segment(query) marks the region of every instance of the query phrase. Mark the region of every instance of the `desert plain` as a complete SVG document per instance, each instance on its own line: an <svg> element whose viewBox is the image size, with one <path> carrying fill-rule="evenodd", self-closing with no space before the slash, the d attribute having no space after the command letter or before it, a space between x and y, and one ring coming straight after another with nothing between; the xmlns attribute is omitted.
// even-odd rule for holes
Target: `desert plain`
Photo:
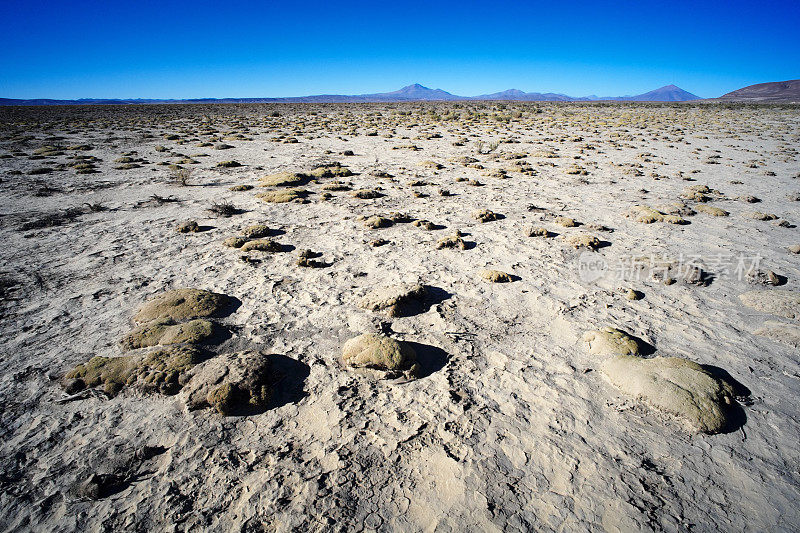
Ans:
<svg viewBox="0 0 800 533"><path fill-rule="evenodd" d="M472 103L159 105L0 108L0 526L5 530L68 531L792 531L800 528L800 233L800 108L786 104Z"/></svg>

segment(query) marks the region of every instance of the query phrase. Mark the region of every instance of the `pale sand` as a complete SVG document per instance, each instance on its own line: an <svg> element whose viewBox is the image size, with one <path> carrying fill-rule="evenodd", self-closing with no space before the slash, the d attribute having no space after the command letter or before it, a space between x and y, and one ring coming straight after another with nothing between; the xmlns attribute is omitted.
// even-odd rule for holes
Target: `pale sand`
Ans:
<svg viewBox="0 0 800 533"><path fill-rule="evenodd" d="M682 254L762 256L761 266L788 279L780 290L799 290L800 260L786 248L800 243L799 231L744 216L755 210L800 223L800 204L788 196L799 191L800 115L796 108L733 108L681 105L538 105L461 104L184 106L48 109L0 108L0 156L18 149L28 155L44 144L90 144L95 148L33 161L24 156L0 159L0 269L5 288L0 325L0 528L45 531L154 530L276 531L365 530L399 531L606 530L786 531L800 528L800 414L800 364L796 346L752 333L770 320L798 323L745 307L737 296L762 289L709 263L703 268L715 277L709 285L580 278L577 260L584 252L560 237L584 233L610 243L595 253L613 265L624 257L655 255L674 261ZM187 412L179 396L146 395L130 389L109 400L99 395L59 404L63 373L94 355L121 356L118 340L132 328L131 317L143 302L167 290L184 286L210 290L239 298L241 306L220 322L232 331L215 353L259 350L279 355L284 374L270 410L247 417L223 417L209 410ZM679 420L620 393L599 372L601 358L588 353L583 333L606 327L619 328L654 346L657 355L682 357L723 369L751 392L741 407L747 422L715 436L690 432ZM348 338L380 329L412 344L427 370L418 380L386 380L340 365L341 347ZM314 163L337 160L358 175L306 183L309 203L266 203L256 198L259 178L281 171L309 171ZM730 212L730 216L682 215L690 224L642 223L624 216L635 204L660 208L678 201L686 186L704 184L726 195L707 204ZM394 318L358 306L368 291L401 283L437 288L420 314ZM269 237L295 251L250 253L263 261L249 265L221 242L249 225L262 223L283 233ZM475 140L517 140L499 145L495 154L522 153L534 176L512 171L503 180L486 174L514 162L475 152ZM101 203L107 211L87 213L55 228L20 230L39 214ZM73 170L26 176L30 169L64 163L75 153L100 157L97 174L77 175ZM357 217L400 211L446 228L429 230L406 223L371 230ZM81 497L76 487L93 473L118 475L116 492L96 500ZM170 170L154 163L181 159L172 153L200 154L187 187L169 184ZM204 123L226 132L235 129L253 141L227 140L228 151L197 146ZM437 122L430 111L524 112L507 124L488 117ZM327 268L301 268L295 264L299 250L320 252ZM227 200L245 212L228 218L211 218L205 208ZM150 162L139 168L114 171L114 160L131 151ZM462 230L469 249L436 249L437 240ZM486 283L478 274L486 268L514 275L510 283ZM322 185L336 179L353 185L324 202ZM178 234L175 227L190 219L213 230ZM384 196L365 200L351 197L354 190L379 188ZM481 224L471 213L486 208L504 217ZM450 162L449 158L474 156L485 171ZM527 237L529 227L542 227L559 237ZM147 203L152 194L182 200L161 205ZM584 226L563 228L554 217L572 217ZM297 145L270 141L281 134L298 138ZM763 200L754 206L734 199L745 194ZM645 294L639 301L625 298L629 287ZM393 174L394 180L372 177L375 168ZM455 181L459 177L480 180L482 188ZM165 132L180 135L187 143L163 139ZM251 191L228 191L239 184L257 185ZM379 237L391 242L377 248L368 244ZM61 191L33 196L46 185ZM217 168L230 159L242 167ZM422 150L391 149L414 144Z"/></svg>

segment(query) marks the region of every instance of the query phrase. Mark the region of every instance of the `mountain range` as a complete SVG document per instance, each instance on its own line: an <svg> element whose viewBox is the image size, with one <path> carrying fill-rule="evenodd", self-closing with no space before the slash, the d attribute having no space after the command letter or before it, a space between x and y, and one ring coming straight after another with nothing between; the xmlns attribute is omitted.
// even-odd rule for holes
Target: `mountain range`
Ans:
<svg viewBox="0 0 800 533"><path fill-rule="evenodd" d="M10 99L0 98L0 105L95 105L102 104L111 105L169 103L267 103L271 102L344 103L427 101L455 101L488 100L529 101L659 101L673 102L696 100L701 98L673 85L669 85L643 94L632 96L600 97L596 96L574 97L557 93L528 93L514 88L500 92L475 96L459 96L440 89L431 89L416 83L391 92L351 95L326 94L296 97L264 98L210 98L171 100L167 99L88 99L66 100L40 99Z"/></svg>
<svg viewBox="0 0 800 533"><path fill-rule="evenodd" d="M338 103L393 102L426 101L558 101L562 102L583 101L679 102L701 100L701 98L674 85L668 85L642 94L631 96L610 96L600 97L593 95L582 97L574 97L558 93L525 92L518 89L510 89L500 92L471 96L459 96L440 89L431 89L416 83L391 92L351 95L326 94L296 97L264 98L211 98L189 99L95 99L62 100L44 99L10 99L0 98L0 106L29 105L94 105L103 104L112 105L178 103ZM787 81L764 83L749 86L706 101L759 102L800 102L800 79Z"/></svg>

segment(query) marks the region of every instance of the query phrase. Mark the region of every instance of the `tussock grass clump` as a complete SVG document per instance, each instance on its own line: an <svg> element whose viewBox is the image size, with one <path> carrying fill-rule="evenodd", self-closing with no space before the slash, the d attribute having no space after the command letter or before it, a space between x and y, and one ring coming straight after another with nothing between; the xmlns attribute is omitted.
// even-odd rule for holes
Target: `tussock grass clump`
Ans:
<svg viewBox="0 0 800 533"><path fill-rule="evenodd" d="M676 203L663 204L655 207L656 210L665 215L676 215L682 217L688 217L696 214L695 210L694 210L682 202L674 202Z"/></svg>
<svg viewBox="0 0 800 533"><path fill-rule="evenodd" d="M504 272L497 270L488 269L484 269L479 272L479 276L483 279L490 282L495 283L507 283L513 281L510 275Z"/></svg>
<svg viewBox="0 0 800 533"><path fill-rule="evenodd" d="M483 223L491 221L499 220L503 216L497 214L492 211L487 209L481 210L474 210L471 217Z"/></svg>
<svg viewBox="0 0 800 533"><path fill-rule="evenodd" d="M629 289L625 291L624 290L625 298L629 300L635 301L639 300L643 298L643 293L640 292L633 289Z"/></svg>
<svg viewBox="0 0 800 533"><path fill-rule="evenodd" d="M747 272L746 279L750 284L776 286L782 283L781 277L771 270L753 269Z"/></svg>
<svg viewBox="0 0 800 533"><path fill-rule="evenodd" d="M379 198L384 195L378 191L369 189L362 189L352 193L352 197L360 199L372 199Z"/></svg>
<svg viewBox="0 0 800 533"><path fill-rule="evenodd" d="M347 191L351 189L350 185L344 182L340 181L333 181L335 182L328 183L322 186L322 190L331 191Z"/></svg>
<svg viewBox="0 0 800 533"><path fill-rule="evenodd" d="M395 176L385 171L379 170L380 169L376 169L371 171L370 171L369 175L376 178L385 179L389 179L394 177Z"/></svg>
<svg viewBox="0 0 800 533"><path fill-rule="evenodd" d="M411 224L417 227L430 231L437 229L437 225L428 220L420 219L421 220L416 220Z"/></svg>
<svg viewBox="0 0 800 533"><path fill-rule="evenodd" d="M193 367L188 374L189 379L187 384L181 391L181 397L189 410L212 408L223 415L247 414L251 412L266 409L272 396L272 377L270 357L260 352L245 351L220 355Z"/></svg>
<svg viewBox="0 0 800 533"><path fill-rule="evenodd" d="M278 186L281 187L298 186L306 184L310 179L309 177L303 174L291 172L280 172L280 173L269 175L260 179L259 182L262 187Z"/></svg>
<svg viewBox="0 0 800 533"><path fill-rule="evenodd" d="M213 215L219 217L223 217L227 218L240 213L242 211L233 204L229 202L214 202L207 210Z"/></svg>
<svg viewBox="0 0 800 533"><path fill-rule="evenodd" d="M639 205L635 205L624 215L629 218L632 218L638 222L648 224L656 222L666 222L672 224L685 224L688 222L680 216L661 213L661 212L647 206Z"/></svg>
<svg viewBox="0 0 800 533"><path fill-rule="evenodd" d="M243 237L250 239L260 238L268 236L272 232L268 226L261 224L257 224L246 227L241 233Z"/></svg>
<svg viewBox="0 0 800 533"><path fill-rule="evenodd" d="M758 198L754 196L750 195L744 195L736 197L736 200L741 201L747 203L758 203L762 201Z"/></svg>
<svg viewBox="0 0 800 533"><path fill-rule="evenodd" d="M242 184L240 185L236 185L229 188L230 191L238 192L251 190L254 188L252 185Z"/></svg>
<svg viewBox="0 0 800 533"><path fill-rule="evenodd" d="M174 182L183 186L188 186L188 182L190 178L192 173L192 169L182 168L178 168L173 170L173 182Z"/></svg>
<svg viewBox="0 0 800 533"><path fill-rule="evenodd" d="M307 268L324 268L330 266L329 264L323 261L319 261L314 258L319 257L323 254L314 252L310 250L303 250L298 254L299 256L295 264L300 267Z"/></svg>
<svg viewBox="0 0 800 533"><path fill-rule="evenodd" d="M566 227L576 227L578 224L576 220L572 218L562 216L558 216L554 218L553 222L561 226Z"/></svg>
<svg viewBox="0 0 800 533"><path fill-rule="evenodd" d="M216 166L220 168L234 168L243 166L238 162L233 160L229 160L231 161L223 161L219 162Z"/></svg>
<svg viewBox="0 0 800 533"><path fill-rule="evenodd" d="M576 249L582 249L582 248L594 251L599 248L600 242L595 236L584 234L572 234L567 236L566 237L566 243Z"/></svg>
<svg viewBox="0 0 800 533"><path fill-rule="evenodd" d="M382 311L391 317L404 316L418 310L421 306L426 296L427 291L423 285L419 284L413 285L401 284L376 289L371 291L360 300L358 304L361 308L373 311Z"/></svg>
<svg viewBox="0 0 800 533"><path fill-rule="evenodd" d="M56 146L50 145L46 145L41 147L34 150L33 154L47 157L51 157L63 155L62 149Z"/></svg>
<svg viewBox="0 0 800 533"><path fill-rule="evenodd" d="M525 234L529 237L548 237L550 234L548 230L542 227L529 227L525 229Z"/></svg>
<svg viewBox="0 0 800 533"><path fill-rule="evenodd" d="M30 175L39 175L48 174L54 171L52 170L54 169L47 167L39 167L28 171L27 174Z"/></svg>
<svg viewBox="0 0 800 533"><path fill-rule="evenodd" d="M137 363L137 357L130 356L113 358L103 357L94 357L87 362L79 365L65 375L65 388L72 393L88 388L93 388L102 385L106 393L111 396L118 394L130 380Z"/></svg>
<svg viewBox="0 0 800 533"><path fill-rule="evenodd" d="M437 249L452 248L458 248L464 250L467 248L466 243L459 234L455 234L450 236L445 237L437 241L436 247Z"/></svg>
<svg viewBox="0 0 800 533"><path fill-rule="evenodd" d="M400 212L391 212L385 216L391 220L395 223L407 223L412 222L416 219L406 213Z"/></svg>
<svg viewBox="0 0 800 533"><path fill-rule="evenodd" d="M271 252L272 253L282 251L283 247L275 241L266 239L258 239L254 240L251 240L243 244L240 249L244 252L255 251Z"/></svg>
<svg viewBox="0 0 800 533"><path fill-rule="evenodd" d="M364 225L369 228L373 229L386 228L391 226L395 223L391 219L381 216L375 215L370 217L369 217L364 220Z"/></svg>
<svg viewBox="0 0 800 533"><path fill-rule="evenodd" d="M742 216L756 220L763 221L777 220L779 218L777 215L755 211L756 212L752 212L746 213Z"/></svg>
<svg viewBox="0 0 800 533"><path fill-rule="evenodd" d="M353 172L348 168L343 166L340 163L336 162L335 163L323 164L316 167L308 173L311 177L316 178L347 177L352 176Z"/></svg>
<svg viewBox="0 0 800 533"><path fill-rule="evenodd" d="M628 395L644 400L646 404L660 410L677 416L695 431L707 433L716 433L723 430L729 424L729 409L734 403L735 392L733 386L725 381L716 378L698 364L685 359L673 357L656 357L648 359L627 355L618 355L610 358L602 364L601 369L612 384Z"/></svg>
<svg viewBox="0 0 800 533"><path fill-rule="evenodd" d="M256 196L263 201L270 203L286 203L304 199L308 195L307 191L300 189L289 189L287 190L270 191L256 194Z"/></svg>
<svg viewBox="0 0 800 533"><path fill-rule="evenodd" d="M681 196L681 197L685 199L703 203L711 200L715 197L719 198L723 196L718 190L712 189L705 185L695 185L685 188Z"/></svg>
<svg viewBox="0 0 800 533"><path fill-rule="evenodd" d="M186 221L177 226L176 231L179 233L195 233L200 231L200 227L196 221Z"/></svg>
<svg viewBox="0 0 800 533"><path fill-rule="evenodd" d="M74 221L81 216L87 213L86 209L73 207L64 210L60 212L46 213L37 213L34 219L24 223L20 227L21 230L26 231L36 229L42 229L46 228L57 227Z"/></svg>
<svg viewBox="0 0 800 533"><path fill-rule="evenodd" d="M579 165L573 165L567 169L566 173L570 175L580 175L584 176L589 174L589 172L583 167Z"/></svg>
<svg viewBox="0 0 800 533"><path fill-rule="evenodd" d="M695 206L696 211L699 212L718 217L724 217L729 215L730 213L720 208L703 204L698 204L700 205Z"/></svg>
<svg viewBox="0 0 800 533"><path fill-rule="evenodd" d="M640 347L637 341L623 331L610 327L606 327L599 330L586 332L583 336L583 341L587 343L589 353L593 355L605 356L618 355L638 355L640 352Z"/></svg>
<svg viewBox="0 0 800 533"><path fill-rule="evenodd" d="M165 320L180 321L198 318L205 318L219 315L229 303L229 299L226 295L198 289L176 289L165 293L144 304L133 317L135 322L142 323L158 320Z"/></svg>
<svg viewBox="0 0 800 533"><path fill-rule="evenodd" d="M214 324L208 320L196 319L177 324L170 319L152 321L138 327L123 337L119 344L126 350L149 347L157 345L184 344L201 344L213 336L214 332Z"/></svg>
<svg viewBox="0 0 800 533"><path fill-rule="evenodd" d="M187 372L203 360L202 352L193 346L173 346L142 354L118 357L94 357L87 362L79 365L65 375L63 384L68 393L74 393L84 389L102 386L108 395L113 396L117 394L126 386L135 385L145 390L169 395L176 394L187 381Z"/></svg>
<svg viewBox="0 0 800 533"><path fill-rule="evenodd" d="M370 368L386 372L387 374L394 375L404 373L413 378L419 370L419 366L416 362L416 353L410 346L385 335L367 333L348 340L344 345L342 351L342 361L349 366L359 368Z"/></svg>
<svg viewBox="0 0 800 533"><path fill-rule="evenodd" d="M248 239L245 237L236 236L227 238L223 241L223 245L228 247L235 248L241 248L244 244L248 242Z"/></svg>
<svg viewBox="0 0 800 533"><path fill-rule="evenodd" d="M461 156L457 157L452 157L448 159L451 162L460 164L467 165L478 162L478 160L472 157L468 156Z"/></svg>

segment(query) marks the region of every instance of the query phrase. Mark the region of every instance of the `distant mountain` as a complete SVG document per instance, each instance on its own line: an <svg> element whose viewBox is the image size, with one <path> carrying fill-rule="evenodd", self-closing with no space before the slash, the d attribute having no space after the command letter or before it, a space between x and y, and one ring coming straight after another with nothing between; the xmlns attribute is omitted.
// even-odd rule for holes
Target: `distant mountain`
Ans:
<svg viewBox="0 0 800 533"><path fill-rule="evenodd" d="M676 102L698 100L702 98L686 91L674 85L668 85L658 89L639 95L629 97L611 98L615 100L634 101L672 102Z"/></svg>
<svg viewBox="0 0 800 533"><path fill-rule="evenodd" d="M790 103L788 102L800 103L800 79L775 82L769 82L752 85L727 93L716 100L748 102L779 102Z"/></svg>
<svg viewBox="0 0 800 533"><path fill-rule="evenodd" d="M633 101L674 102L697 100L701 98L674 85L669 85L640 95L632 96L600 97L594 95L583 97L573 97L558 93L526 93L517 89L510 89L506 91L478 96L470 98L477 100L501 100L524 101Z"/></svg>
<svg viewBox="0 0 800 533"><path fill-rule="evenodd" d="M365 97L384 98L390 101L403 100L417 101L421 100L440 101L464 100L464 97L457 96L440 89L430 89L416 83L392 92L371 94L372 95L361 95Z"/></svg>
<svg viewBox="0 0 800 533"><path fill-rule="evenodd" d="M558 93L529 93L516 89L511 89L501 92L469 97L455 95L440 89L431 89L416 83L391 92L354 95L343 95L329 94L298 97L264 98L208 98L173 100L147 99L90 99L68 100L34 99L29 100L7 99L0 98L0 106L27 105L87 105L110 104L122 105L128 104L181 103L320 103L350 103L428 101L502 100L507 101L598 101L602 100L617 101L652 101L675 102L695 100L700 98L673 85L669 85L640 95L615 97L573 97Z"/></svg>
<svg viewBox="0 0 800 533"><path fill-rule="evenodd" d="M576 98L557 93L527 93L517 89L510 89L505 91L471 97L472 100L496 100L519 101L571 101L586 100L586 98Z"/></svg>

